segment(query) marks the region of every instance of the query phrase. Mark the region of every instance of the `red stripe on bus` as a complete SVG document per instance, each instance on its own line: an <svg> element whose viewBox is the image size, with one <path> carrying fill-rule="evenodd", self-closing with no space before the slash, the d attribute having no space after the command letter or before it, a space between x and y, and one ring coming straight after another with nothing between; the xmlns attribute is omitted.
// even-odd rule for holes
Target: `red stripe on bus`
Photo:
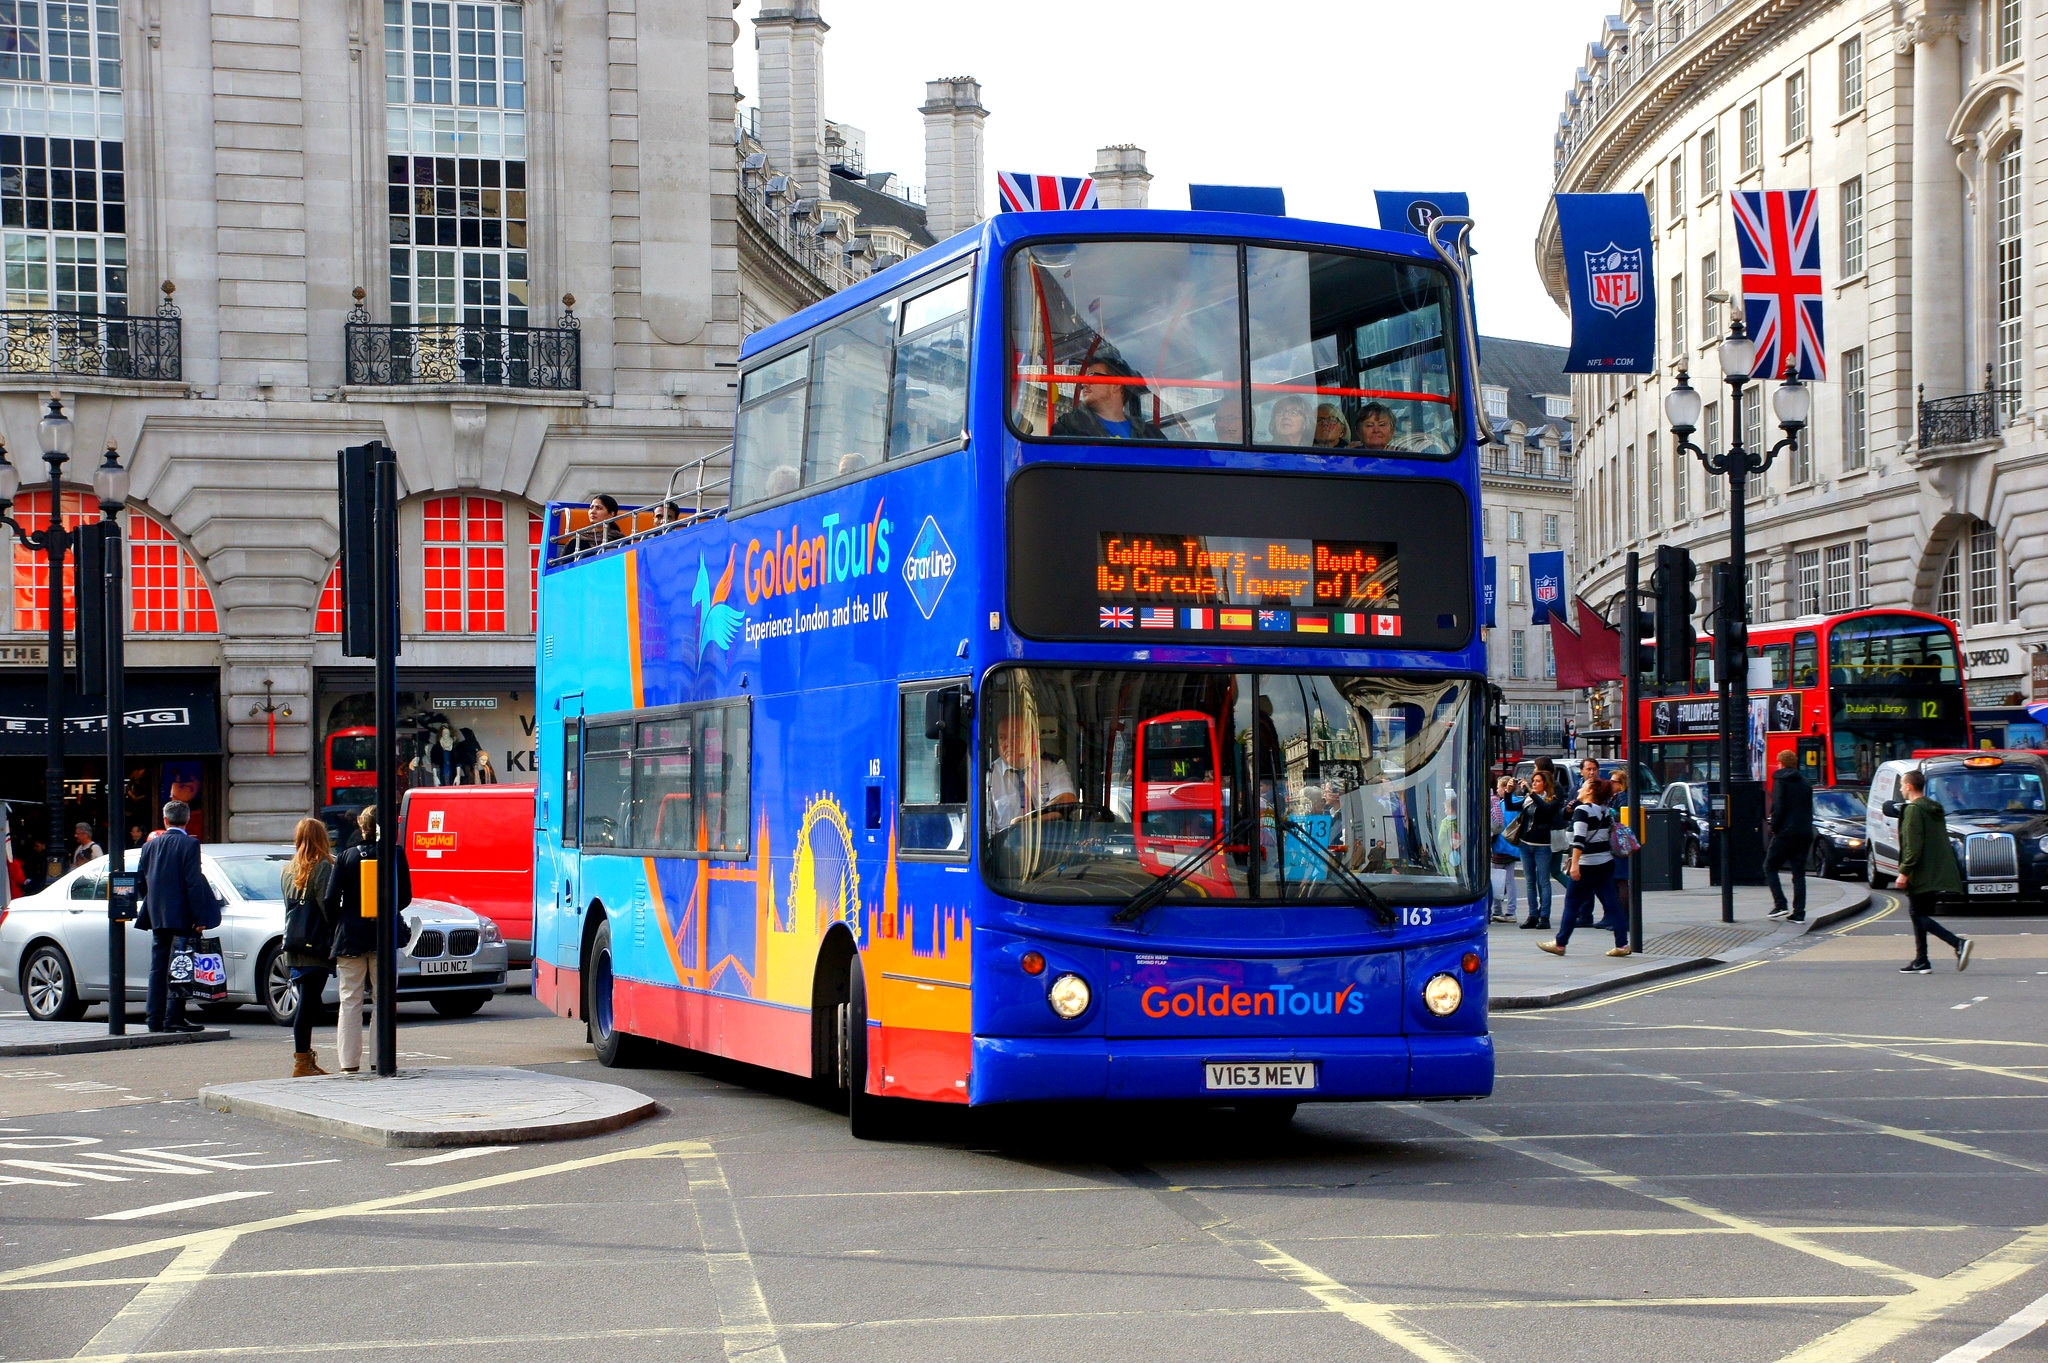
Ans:
<svg viewBox="0 0 2048 1363"><path fill-rule="evenodd" d="M1238 382L1226 380L1172 379L1143 376L1079 375L1051 374L1040 371L1024 371L1015 375L1020 381L1042 383L1050 386L1094 384L1147 386L1236 391L1241 386ZM1449 396L1427 393L1311 385L1264 383L1251 384L1252 391L1374 398L1429 402L1452 406L1454 399Z"/></svg>
<svg viewBox="0 0 2048 1363"><path fill-rule="evenodd" d="M972 1066L972 1036L967 1033L883 1025L870 1028L870 1089L882 1095L940 1102L966 1103L969 1096L967 1086Z"/></svg>
<svg viewBox="0 0 2048 1363"><path fill-rule="evenodd" d="M811 1021L809 1011L777 1006L743 998L614 978L614 1025L624 1032L802 1076L811 1074Z"/></svg>

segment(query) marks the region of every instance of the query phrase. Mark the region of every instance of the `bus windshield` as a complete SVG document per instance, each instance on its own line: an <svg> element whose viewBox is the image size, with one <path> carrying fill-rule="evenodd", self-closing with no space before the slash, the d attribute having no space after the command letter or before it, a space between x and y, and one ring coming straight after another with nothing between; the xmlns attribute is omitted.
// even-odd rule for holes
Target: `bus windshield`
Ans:
<svg viewBox="0 0 2048 1363"><path fill-rule="evenodd" d="M1489 850L1470 830L1487 828L1487 809L1477 788L1470 682L1375 675L1014 667L994 672L982 694L985 849L990 883L1000 892L1036 900L1122 904L1159 877L1190 869L1168 898L1249 901L1357 900L1356 882L1397 889L1400 902L1444 903L1476 895Z"/></svg>
<svg viewBox="0 0 2048 1363"><path fill-rule="evenodd" d="M1829 634L1830 683L1837 685L1887 685L1905 683L1957 683L1960 677L1953 632L1940 622L1911 616L1867 615L1836 622Z"/></svg>
<svg viewBox="0 0 2048 1363"><path fill-rule="evenodd" d="M1102 442L1130 440L1448 456L1457 449L1461 433L1450 352L1454 296L1448 273L1420 263L1360 254L1200 241L1116 241L1032 243L1010 257L1009 290L1012 423L1021 436Z"/></svg>

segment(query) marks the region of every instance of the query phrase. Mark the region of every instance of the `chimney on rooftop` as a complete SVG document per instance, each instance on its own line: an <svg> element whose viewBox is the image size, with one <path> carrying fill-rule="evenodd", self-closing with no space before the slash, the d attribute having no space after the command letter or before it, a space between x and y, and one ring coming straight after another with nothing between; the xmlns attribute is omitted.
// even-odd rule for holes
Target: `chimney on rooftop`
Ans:
<svg viewBox="0 0 2048 1363"><path fill-rule="evenodd" d="M1129 143L1099 148L1093 174L1100 206L1105 209L1142 209L1147 207L1151 176L1146 168L1144 150Z"/></svg>
<svg viewBox="0 0 2048 1363"><path fill-rule="evenodd" d="M829 171L826 157L822 83L822 46L829 27L819 14L819 0L768 0L755 20L759 92L759 139L775 172L791 176L805 198L830 198Z"/></svg>
<svg viewBox="0 0 2048 1363"><path fill-rule="evenodd" d="M983 127L988 111L980 104L980 85L972 76L928 81L926 101L920 110L925 122L926 166L926 230L940 241L982 220Z"/></svg>

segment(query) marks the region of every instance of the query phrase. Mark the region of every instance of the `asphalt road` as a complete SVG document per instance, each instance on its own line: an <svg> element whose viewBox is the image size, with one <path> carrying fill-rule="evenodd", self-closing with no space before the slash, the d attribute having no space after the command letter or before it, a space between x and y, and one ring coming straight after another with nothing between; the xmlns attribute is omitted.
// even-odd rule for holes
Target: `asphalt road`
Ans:
<svg viewBox="0 0 2048 1363"><path fill-rule="evenodd" d="M2042 918L1957 921L1981 943L1970 972L1907 978L1903 909L1875 913L1755 962L1558 1009L1496 1016L1502 1081L1487 1103L1306 1108L1288 1130L1258 1130L1219 1112L1182 1108L946 1114L915 1141L864 1145L792 1080L679 1054L661 1069L605 1073L589 1060L579 1029L512 995L459 1023L409 1008L401 1044L417 1058L517 1063L627 1081L661 1100L662 1115L612 1136L564 1144L437 1153L385 1151L199 1111L190 1099L199 1082L284 1072L290 1041L249 1017L233 1042L0 1064L0 1356L210 1359L249 1355L451 1360L1115 1360L1759 1360L2011 1363L2048 1356L2048 931Z"/></svg>

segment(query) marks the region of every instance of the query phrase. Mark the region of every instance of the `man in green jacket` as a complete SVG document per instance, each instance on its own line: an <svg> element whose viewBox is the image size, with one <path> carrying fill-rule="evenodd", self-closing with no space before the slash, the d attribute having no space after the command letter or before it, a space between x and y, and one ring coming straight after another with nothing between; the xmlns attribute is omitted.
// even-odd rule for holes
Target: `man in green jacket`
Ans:
<svg viewBox="0 0 2048 1363"><path fill-rule="evenodd" d="M1973 948L1971 940L1959 938L1933 918L1937 895L1964 893L1964 886L1947 832L1944 806L1925 795L1925 775L1916 767L1901 773L1901 787L1908 800L1899 818L1900 872L1894 887L1907 892L1917 955L1900 973L1931 974L1927 953L1927 937L1930 932L1955 949L1959 971L1967 968Z"/></svg>

